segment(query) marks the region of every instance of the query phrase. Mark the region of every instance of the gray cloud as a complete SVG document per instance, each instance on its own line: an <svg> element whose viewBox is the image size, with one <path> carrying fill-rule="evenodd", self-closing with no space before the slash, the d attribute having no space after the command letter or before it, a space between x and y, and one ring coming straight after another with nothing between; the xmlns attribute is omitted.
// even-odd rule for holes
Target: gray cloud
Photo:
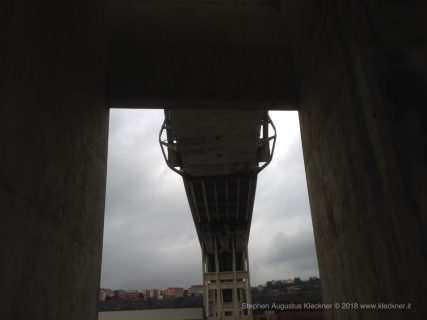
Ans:
<svg viewBox="0 0 427 320"><path fill-rule="evenodd" d="M110 121L106 212L104 231L104 243L101 287L139 289L151 287L165 288L169 286L188 286L201 283L201 256L200 247L181 178L165 165L158 143L158 132L163 119L163 110L111 110ZM278 144L274 160L259 176L249 247L252 284L264 283L268 280L300 276L318 275L306 186L297 115L281 112L271 114L278 130Z"/></svg>
<svg viewBox="0 0 427 320"><path fill-rule="evenodd" d="M300 230L297 234L291 235L281 232L277 233L273 236L271 246L276 249L268 254L266 263L275 265L292 267L295 271L302 272L304 276L311 275L316 269L316 265L314 262L312 257L316 255L315 251L313 235L310 229Z"/></svg>

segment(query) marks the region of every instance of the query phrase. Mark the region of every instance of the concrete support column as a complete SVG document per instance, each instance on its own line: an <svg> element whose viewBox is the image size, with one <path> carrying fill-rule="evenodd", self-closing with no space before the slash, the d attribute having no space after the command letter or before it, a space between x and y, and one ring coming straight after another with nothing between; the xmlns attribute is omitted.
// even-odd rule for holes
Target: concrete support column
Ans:
<svg viewBox="0 0 427 320"><path fill-rule="evenodd" d="M247 270L248 277L246 280L246 290L247 304L252 304L252 298L250 282L250 274L249 265L248 250L247 245L245 250L244 257L244 261L246 268L246 272ZM249 308L248 311L249 320L250 318L251 320L253 315L252 308Z"/></svg>
<svg viewBox="0 0 427 320"><path fill-rule="evenodd" d="M105 105L105 30L105 3L101 1L50 1L46 2L24 1L4 1L0 11L0 55L0 164L0 289L1 318L7 320L57 320L64 319L97 320L97 304L101 262L107 149L108 109Z"/></svg>
<svg viewBox="0 0 427 320"><path fill-rule="evenodd" d="M231 238L232 246L232 261L233 281L232 297L233 307L233 316L237 319L240 315L240 310L239 305L240 301L238 301L238 298L237 289L238 291L237 284L236 261L235 239L235 238L232 234Z"/></svg>
<svg viewBox="0 0 427 320"><path fill-rule="evenodd" d="M221 319L223 307L222 309L222 299L221 284L219 274L219 266L218 247L217 238L215 235L214 240L215 260L215 265L216 281L215 286L216 284L216 308L215 312L216 312L215 318L217 319Z"/></svg>
<svg viewBox="0 0 427 320"><path fill-rule="evenodd" d="M299 113L307 179L324 301L328 303L342 302L357 303L395 303L408 304L412 310L334 310L328 317L332 319L423 319L427 313L427 253L426 249L427 209L425 194L427 190L427 170L425 152L427 137L425 126L427 119L425 108L426 102L427 66L425 62L427 32L425 26L426 3L422 1L407 3L390 2L346 1L283 1L282 7L292 43L301 104Z"/></svg>
<svg viewBox="0 0 427 320"><path fill-rule="evenodd" d="M202 249L202 267L203 287L204 307L204 318L207 319L209 315L209 308L210 310L209 301L209 283L206 278L206 273L208 272L207 267L207 256L203 248Z"/></svg>

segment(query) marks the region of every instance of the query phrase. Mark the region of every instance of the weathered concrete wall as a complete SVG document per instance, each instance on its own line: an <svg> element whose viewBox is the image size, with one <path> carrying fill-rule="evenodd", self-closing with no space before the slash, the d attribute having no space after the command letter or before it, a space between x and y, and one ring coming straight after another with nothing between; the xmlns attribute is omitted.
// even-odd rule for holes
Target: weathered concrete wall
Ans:
<svg viewBox="0 0 427 320"><path fill-rule="evenodd" d="M339 310L331 313L330 319L424 319L426 312L427 257L426 248L426 161L426 65L425 60L427 35L425 25L426 4L422 1L403 2L342 0L330 1L297 1L283 0L281 4L292 40L301 103L300 110L301 129L308 185L323 294L325 302L374 303L412 303L412 311L385 311Z"/></svg>
<svg viewBox="0 0 427 320"><path fill-rule="evenodd" d="M0 151L0 318L7 320L33 320L60 319L93 320L97 318L97 299L101 262L108 119L108 110L105 106L105 45L104 2L86 1L2 1L0 8L0 56Z"/></svg>

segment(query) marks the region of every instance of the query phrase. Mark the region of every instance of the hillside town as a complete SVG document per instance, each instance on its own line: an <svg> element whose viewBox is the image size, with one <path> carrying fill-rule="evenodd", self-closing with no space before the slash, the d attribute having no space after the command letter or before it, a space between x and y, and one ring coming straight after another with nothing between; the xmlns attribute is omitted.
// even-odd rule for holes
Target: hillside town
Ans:
<svg viewBox="0 0 427 320"><path fill-rule="evenodd" d="M99 289L99 302L98 306L99 311L135 310L154 309L181 308L189 308L202 307L203 303L203 285L193 285L189 288L185 289L181 287L169 287L163 290L158 288L123 290L124 289L115 290L103 288Z"/></svg>
<svg viewBox="0 0 427 320"><path fill-rule="evenodd" d="M189 289L184 289L181 287L170 287L163 290L157 288L153 288L140 290L124 290L122 289L116 290L101 288L99 291L99 301L103 302L107 301L111 299L116 299L124 301L141 300L153 299L162 300L165 298L175 297L192 296L203 296L203 285L192 285Z"/></svg>
<svg viewBox="0 0 427 320"><path fill-rule="evenodd" d="M264 284L251 288L252 296L252 304L263 306L263 308L253 309L254 315L275 314L279 320L281 315L286 315L287 319L302 319L301 316L305 319L323 319L323 315L324 310L314 310L310 306L316 304L322 303L320 280L317 276L304 280L297 277L292 279L280 280L274 280L268 281ZM176 287L170 287L165 289L153 288L138 290L115 290L102 288L99 292L99 311L133 310L154 309L183 308L203 308L203 285L195 284L188 288ZM285 306L295 306L288 308ZM301 305L301 309L296 307Z"/></svg>

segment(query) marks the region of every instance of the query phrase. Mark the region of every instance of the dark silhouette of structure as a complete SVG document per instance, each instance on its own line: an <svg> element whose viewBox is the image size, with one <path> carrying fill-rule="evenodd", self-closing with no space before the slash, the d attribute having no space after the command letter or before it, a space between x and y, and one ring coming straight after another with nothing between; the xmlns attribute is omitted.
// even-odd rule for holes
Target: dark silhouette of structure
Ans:
<svg viewBox="0 0 427 320"><path fill-rule="evenodd" d="M0 138L1 142L0 253L1 319L33 319L95 319L101 262L109 107L142 107L174 109L278 109L299 111L303 150L324 302L359 302L412 303L412 310L403 312L390 311L336 310L329 317L333 319L423 319L427 311L427 228L426 103L427 3L423 1L302 0L120 1L19 1L3 0L0 6Z"/></svg>

